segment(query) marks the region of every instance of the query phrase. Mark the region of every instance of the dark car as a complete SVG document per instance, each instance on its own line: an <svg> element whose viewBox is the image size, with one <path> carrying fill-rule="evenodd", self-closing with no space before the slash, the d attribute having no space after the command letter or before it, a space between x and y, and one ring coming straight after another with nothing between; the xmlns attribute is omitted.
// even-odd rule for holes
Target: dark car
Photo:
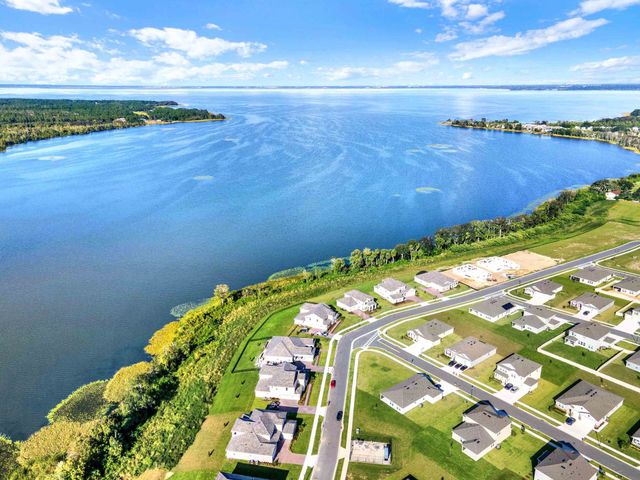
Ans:
<svg viewBox="0 0 640 480"><path fill-rule="evenodd" d="M341 421L343 417L343 411L342 410L338 411L338 412L336 416L336 420L338 421Z"/></svg>
<svg viewBox="0 0 640 480"><path fill-rule="evenodd" d="M514 386L510 383L507 383L504 388L507 390L512 390L510 389Z"/></svg>
<svg viewBox="0 0 640 480"><path fill-rule="evenodd" d="M454 366L456 362L453 360L451 360L448 364L448 366L452 367Z"/></svg>
<svg viewBox="0 0 640 480"><path fill-rule="evenodd" d="M469 367L465 365L461 365L460 370L462 371L464 371Z"/></svg>
<svg viewBox="0 0 640 480"><path fill-rule="evenodd" d="M566 422L567 425L573 425L575 422L575 418L571 417L568 417L565 422Z"/></svg>

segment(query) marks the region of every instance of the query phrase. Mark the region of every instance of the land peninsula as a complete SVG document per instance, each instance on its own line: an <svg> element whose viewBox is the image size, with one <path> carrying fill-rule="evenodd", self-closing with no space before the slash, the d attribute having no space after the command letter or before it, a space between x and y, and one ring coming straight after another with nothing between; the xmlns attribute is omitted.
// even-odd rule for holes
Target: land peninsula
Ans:
<svg viewBox="0 0 640 480"><path fill-rule="evenodd" d="M617 145L640 154L640 109L636 109L631 112L619 117L607 118L591 121L539 121L527 123L508 119L496 120L478 119L450 119L442 123L445 125L455 127L505 131L505 132L524 133L569 138L600 141Z"/></svg>
<svg viewBox="0 0 640 480"><path fill-rule="evenodd" d="M212 113L204 109L188 108L179 108L178 103L174 101L102 100L25 99L0 99L0 152L10 146L35 140L39 140L154 124L182 122L225 120L225 116L219 113Z"/></svg>
<svg viewBox="0 0 640 480"><path fill-rule="evenodd" d="M255 408L266 408L270 403L253 395L259 377L256 361L269 338L292 335L314 338L293 322L303 302L330 303L356 289L374 295L375 285L391 276L410 283L418 271L452 268L475 259L526 251L561 261L573 260L640 238L640 174L624 178L601 180L588 187L565 191L526 214L471 222L441 229L430 235L385 249L355 249L347 259L335 257L322 268L291 270L291 274L234 290L223 284L216 287L211 298L154 334L146 348L147 360L121 369L109 380L94 382L78 389L51 411L48 424L22 443L0 436L0 477L13 480L156 479L172 471L174 480L212 478L220 469L249 475L270 474L269 478L298 478L303 466L285 462L274 469L224 458L235 420ZM494 462L464 463L457 452L452 463L450 439L430 430L437 442L412 443L425 429L394 417L391 424L374 424L387 418L391 413L377 410L377 385L366 410L356 408L356 419L367 438L380 438L392 431L399 432L393 439L407 474L426 467L434 479L455 467L458 478L521 478L529 473L531 455L540 445L516 431L517 443L527 448L502 449L517 461L501 456ZM316 453L321 429L312 429L313 414L290 413L298 432L289 447L294 454ZM626 455L634 455L626 431L629 422L616 423L613 430L604 432L607 443ZM327 406L321 370L311 373L306 400L311 408ZM314 337L319 352L318 365L330 365L337 358L331 352L338 336L331 339L324 336ZM354 478L381 478L399 468L393 463L387 469L360 465L350 466ZM363 319L350 313L344 315L334 332L339 334L357 327ZM569 378L580 370L564 365L562 370L544 366L551 378ZM629 411L621 412L630 421L640 417L640 403L628 396ZM507 343L511 329L500 325L500 335L485 327L485 335ZM622 266L638 272L636 253L618 259ZM396 372L380 360L370 366L374 376L378 372ZM379 317L393 312L393 305L380 301ZM418 288L417 296L427 302L440 300ZM607 194L616 191L617 201L607 200ZM636 349L638 345L627 343L627 350ZM450 435L449 422L442 428ZM525 333L522 337L536 347ZM458 399L457 410L465 405Z"/></svg>

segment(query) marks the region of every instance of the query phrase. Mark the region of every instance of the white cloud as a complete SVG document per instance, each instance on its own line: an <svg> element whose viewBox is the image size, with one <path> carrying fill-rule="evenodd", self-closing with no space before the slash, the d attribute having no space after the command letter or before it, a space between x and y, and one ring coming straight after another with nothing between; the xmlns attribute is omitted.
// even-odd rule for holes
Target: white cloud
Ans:
<svg viewBox="0 0 640 480"><path fill-rule="evenodd" d="M432 58L424 61L405 61L397 62L390 66L386 67L349 67L349 66L337 68L319 68L318 72L328 80L333 81L339 81L357 78L386 78L397 77L408 74L414 74L424 72L439 62L436 58Z"/></svg>
<svg viewBox="0 0 640 480"><path fill-rule="evenodd" d="M587 62L575 65L571 67L571 71L591 73L609 72L616 71L622 71L631 69L640 68L640 56L625 56L621 57L614 57L601 61Z"/></svg>
<svg viewBox="0 0 640 480"><path fill-rule="evenodd" d="M308 64L308 61L307 61L303 59L304 60L300 60L298 63L303 66Z"/></svg>
<svg viewBox="0 0 640 480"><path fill-rule="evenodd" d="M61 6L59 0L5 0L6 5L11 8L39 13L46 15L51 14L66 14L70 13L74 10L69 7Z"/></svg>
<svg viewBox="0 0 640 480"><path fill-rule="evenodd" d="M414 31L416 32L414 33L421 34L423 33L423 30L420 28L416 28Z"/></svg>
<svg viewBox="0 0 640 480"><path fill-rule="evenodd" d="M435 38L435 42L440 43L450 41L456 39L458 36L456 32L452 28L448 27L446 28L445 28L444 32L438 33Z"/></svg>
<svg viewBox="0 0 640 480"><path fill-rule="evenodd" d="M427 2L422 1L418 0L387 0L391 3L406 8L419 8L424 9L431 8L431 5Z"/></svg>
<svg viewBox="0 0 640 480"><path fill-rule="evenodd" d="M222 29L220 26L214 23L207 23L205 27L206 29L213 30L221 31Z"/></svg>
<svg viewBox="0 0 640 480"><path fill-rule="evenodd" d="M218 78L248 80L253 78L257 75L287 68L288 62L280 60L263 63L240 62L236 63L209 63L200 59L191 59L187 53L169 49L151 54L141 58L124 58L107 54L95 44L95 40L85 42L74 36L55 36L46 37L38 33L18 32L0 32L0 82L13 83L65 83L124 84L139 83L153 85L163 85L179 83L210 84L212 79Z"/></svg>
<svg viewBox="0 0 640 480"><path fill-rule="evenodd" d="M479 4L471 4L467 6L467 11L465 17L468 20L476 20L480 18L484 17L488 15L488 9L485 5Z"/></svg>
<svg viewBox="0 0 640 480"><path fill-rule="evenodd" d="M509 56L522 54L564 40L575 39L589 34L599 27L608 23L606 19L587 20L580 17L574 17L557 23L549 27L542 29L529 30L523 33L520 32L513 36L496 35L475 41L458 43L455 47L455 51L450 55L450 59L461 61L493 56Z"/></svg>
<svg viewBox="0 0 640 480"><path fill-rule="evenodd" d="M217 56L229 52L235 52L242 57L248 57L255 53L263 52L267 47L264 44L255 42L233 42L218 38L212 38L200 36L194 31L167 27L161 29L152 27L130 30L129 34L146 45L151 46L159 46L183 52L189 57L194 58L203 58Z"/></svg>
<svg viewBox="0 0 640 480"><path fill-rule="evenodd" d="M462 76L463 81L464 80L467 80L473 78L473 76L472 72L464 72Z"/></svg>
<svg viewBox="0 0 640 480"><path fill-rule="evenodd" d="M640 5L640 0L585 0L580 3L579 9L573 13L578 14L587 15L596 13L608 9L616 9L621 10L636 5Z"/></svg>
<svg viewBox="0 0 640 480"><path fill-rule="evenodd" d="M453 18L457 17L459 13L456 7L457 0L439 0L439 3L441 10L442 15L447 18Z"/></svg>
<svg viewBox="0 0 640 480"><path fill-rule="evenodd" d="M475 34L479 34L484 32L496 22L503 19L505 15L503 11L499 11L488 15L483 18L479 21L475 23L467 21L459 23L467 32Z"/></svg>

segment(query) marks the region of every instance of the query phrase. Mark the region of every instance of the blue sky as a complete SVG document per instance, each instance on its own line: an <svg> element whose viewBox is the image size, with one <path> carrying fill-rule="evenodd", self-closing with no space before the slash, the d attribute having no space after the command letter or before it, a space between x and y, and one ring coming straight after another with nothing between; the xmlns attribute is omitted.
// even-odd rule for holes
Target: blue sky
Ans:
<svg viewBox="0 0 640 480"><path fill-rule="evenodd" d="M232 0L150 0L0 0L0 83L142 85L439 85L562 83L611 83L640 82L640 0Z"/></svg>

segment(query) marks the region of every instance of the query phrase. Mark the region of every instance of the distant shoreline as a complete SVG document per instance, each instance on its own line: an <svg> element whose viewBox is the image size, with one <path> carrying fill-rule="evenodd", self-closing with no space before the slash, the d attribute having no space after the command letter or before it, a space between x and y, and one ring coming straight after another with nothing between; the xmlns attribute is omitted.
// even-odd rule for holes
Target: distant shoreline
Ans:
<svg viewBox="0 0 640 480"><path fill-rule="evenodd" d="M471 125L462 125L454 124L449 121L441 122L439 123L442 125L450 127L472 129L520 134L526 134L560 138L579 140L586 140L599 142L614 145L637 154L640 154L640 149L632 147L620 145L620 144L613 141L599 138L583 137L551 133L547 133L538 131L533 131L509 129L505 129L489 126L484 127Z"/></svg>

